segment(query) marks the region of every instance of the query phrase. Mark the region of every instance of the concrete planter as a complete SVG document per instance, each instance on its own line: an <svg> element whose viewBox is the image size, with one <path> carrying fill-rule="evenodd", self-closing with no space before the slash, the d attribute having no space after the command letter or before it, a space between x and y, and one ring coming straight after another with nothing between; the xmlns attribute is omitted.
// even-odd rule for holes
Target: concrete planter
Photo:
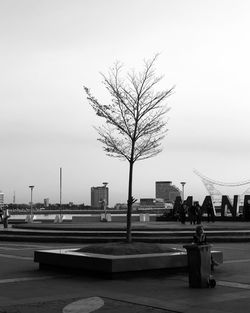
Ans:
<svg viewBox="0 0 250 313"><path fill-rule="evenodd" d="M80 253L76 251L78 249L58 249L54 250L38 250L34 252L34 262L39 263L40 267L47 266L59 267L75 269L86 271L100 272L105 273L117 273L139 271L165 269L187 268L188 264L187 254L186 251L182 251L163 253L128 255L119 255L119 256L99 254L89 253ZM212 251L214 259L219 263L223 263L223 256L221 251Z"/></svg>

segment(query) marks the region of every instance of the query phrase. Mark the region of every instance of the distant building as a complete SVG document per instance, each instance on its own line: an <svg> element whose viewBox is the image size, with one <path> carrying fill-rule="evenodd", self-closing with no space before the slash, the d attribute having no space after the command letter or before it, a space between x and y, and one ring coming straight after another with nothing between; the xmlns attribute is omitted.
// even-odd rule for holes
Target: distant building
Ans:
<svg viewBox="0 0 250 313"><path fill-rule="evenodd" d="M108 187L104 186L100 186L98 187L91 187L91 207L96 208L102 208L103 206L103 202L105 199L106 203L106 206L108 206L109 202L109 191Z"/></svg>
<svg viewBox="0 0 250 313"><path fill-rule="evenodd" d="M1 209L4 205L4 193L0 191L0 207Z"/></svg>
<svg viewBox="0 0 250 313"><path fill-rule="evenodd" d="M140 201L140 206L153 206L155 202L155 199L151 198L141 198Z"/></svg>
<svg viewBox="0 0 250 313"><path fill-rule="evenodd" d="M119 210L127 210L127 203L117 203L114 205L114 209ZM140 204L136 202L137 203L133 203L132 208L132 210L137 210L140 206Z"/></svg>
<svg viewBox="0 0 250 313"><path fill-rule="evenodd" d="M127 210L127 203L117 203L114 205L114 209L119 210Z"/></svg>
<svg viewBox="0 0 250 313"><path fill-rule="evenodd" d="M49 198L45 198L44 201L44 206L47 207L49 206Z"/></svg>
<svg viewBox="0 0 250 313"><path fill-rule="evenodd" d="M164 208L165 206L165 205L162 199L146 198L141 198L140 201L139 208L142 209L153 209Z"/></svg>
<svg viewBox="0 0 250 313"><path fill-rule="evenodd" d="M159 199L163 199L164 202L174 202L177 196L181 196L181 190L175 186L174 185L173 186L171 181L157 181L155 184L155 190L156 198Z"/></svg>

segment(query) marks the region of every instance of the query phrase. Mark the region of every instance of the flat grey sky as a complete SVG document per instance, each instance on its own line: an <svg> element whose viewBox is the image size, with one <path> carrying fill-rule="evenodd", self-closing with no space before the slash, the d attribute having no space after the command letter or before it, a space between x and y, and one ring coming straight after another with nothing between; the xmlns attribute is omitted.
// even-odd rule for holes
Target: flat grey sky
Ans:
<svg viewBox="0 0 250 313"><path fill-rule="evenodd" d="M156 65L157 72L164 75L161 85L162 90L176 84L175 93L167 100L171 109L168 114L168 133L163 142L164 151L155 158L139 162L135 165L134 180L134 198L155 197L155 180L170 180L180 188L180 181L186 181L185 193L200 201L207 193L201 181L193 172L194 168L212 179L228 182L250 179L250 149L249 138L250 94L249 81L250 65L249 20L250 4L248 0L97 0L0 0L0 114L0 143L1 147L0 178L0 189L6 194L6 202L11 202L15 190L17 203L27 203L30 198L29 185L35 185L34 202L40 202L48 196L51 202L59 202L59 168L63 167L63 202L90 203L90 187L101 185L105 181L109 182L111 204L127 201L128 163L105 156L93 126L100 122L87 102L82 85L88 86L96 97L103 103L110 101L99 72L105 73L116 60L120 60L129 69L141 70L144 59L149 59L159 52L160 56ZM225 193L237 193L229 188Z"/></svg>

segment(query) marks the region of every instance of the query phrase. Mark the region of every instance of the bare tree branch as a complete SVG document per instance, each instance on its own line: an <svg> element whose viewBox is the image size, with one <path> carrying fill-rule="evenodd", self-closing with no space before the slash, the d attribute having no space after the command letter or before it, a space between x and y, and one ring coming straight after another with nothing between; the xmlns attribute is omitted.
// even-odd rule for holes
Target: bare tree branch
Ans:
<svg viewBox="0 0 250 313"><path fill-rule="evenodd" d="M130 71L125 77L122 73L122 65L118 62L109 70L108 75L101 74L103 78L103 83L111 98L110 103L103 105L92 95L87 87L84 87L88 101L98 116L103 117L106 123L100 127L96 128L99 136L98 140L103 144L104 151L109 156L127 160L129 164L128 207L127 222L127 240L131 241L131 213L133 201L132 189L133 166L136 161L146 159L155 156L161 152L161 143L166 134L167 130L166 126L167 122L164 118L169 109L166 105L165 100L173 93L174 87L161 91L156 91L155 89L164 76L156 76L154 66L158 56L157 54L150 60L144 61L144 69L140 72Z"/></svg>

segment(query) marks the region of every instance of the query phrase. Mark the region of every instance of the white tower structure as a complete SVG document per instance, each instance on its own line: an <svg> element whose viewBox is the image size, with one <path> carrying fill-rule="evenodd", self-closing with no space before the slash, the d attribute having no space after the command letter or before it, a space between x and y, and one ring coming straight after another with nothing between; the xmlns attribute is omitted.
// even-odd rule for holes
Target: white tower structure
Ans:
<svg viewBox="0 0 250 313"><path fill-rule="evenodd" d="M205 176L196 170L192 170L196 175L200 177L204 185L212 199L213 205L215 206L219 206L221 205L222 193L218 190L218 186L229 187L238 187L246 185L250 185L250 181L250 180L241 181L241 182L230 183L226 183L218 181L213 180ZM250 194L250 186L243 192L244 193L239 194L239 205L243 205L244 200L244 196Z"/></svg>

